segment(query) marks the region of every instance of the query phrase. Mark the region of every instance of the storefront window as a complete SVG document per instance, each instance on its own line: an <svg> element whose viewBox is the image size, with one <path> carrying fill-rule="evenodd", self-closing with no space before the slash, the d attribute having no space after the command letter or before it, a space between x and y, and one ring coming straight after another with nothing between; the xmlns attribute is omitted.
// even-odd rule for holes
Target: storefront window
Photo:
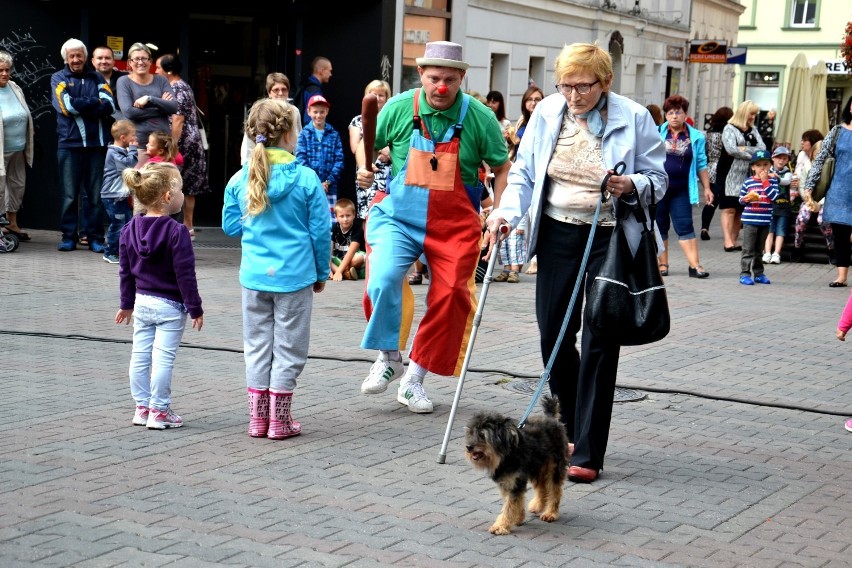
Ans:
<svg viewBox="0 0 852 568"><path fill-rule="evenodd" d="M779 73L766 71L751 71L746 73L745 100L752 100L763 110L775 109L778 105L780 90Z"/></svg>

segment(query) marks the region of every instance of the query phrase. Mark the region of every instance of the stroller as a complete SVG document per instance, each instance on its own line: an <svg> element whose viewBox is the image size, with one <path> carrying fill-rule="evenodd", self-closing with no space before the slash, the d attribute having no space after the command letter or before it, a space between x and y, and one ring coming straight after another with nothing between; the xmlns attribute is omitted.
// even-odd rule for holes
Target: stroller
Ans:
<svg viewBox="0 0 852 568"><path fill-rule="evenodd" d="M17 236L11 233L3 233L0 239L0 253L13 252L19 247L19 240ZM0 227L7 226L9 222L4 215L0 215Z"/></svg>

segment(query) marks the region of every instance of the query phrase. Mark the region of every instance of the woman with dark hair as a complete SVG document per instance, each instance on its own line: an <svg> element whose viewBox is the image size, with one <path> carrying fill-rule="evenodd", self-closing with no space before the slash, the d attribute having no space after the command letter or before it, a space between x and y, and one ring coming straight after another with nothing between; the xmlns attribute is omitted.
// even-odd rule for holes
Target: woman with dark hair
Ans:
<svg viewBox="0 0 852 568"><path fill-rule="evenodd" d="M730 107L722 106L711 116L710 127L706 135L706 150L708 165L708 172L713 196L711 200L706 201L702 213L701 240L710 240L709 228L720 200L724 195L724 179L717 181L717 167L723 146L722 137L722 131L735 112Z"/></svg>
<svg viewBox="0 0 852 568"><path fill-rule="evenodd" d="M688 277L703 279L710 276L699 263L698 245L693 223L692 206L699 203L698 181L700 180L706 202L713 202L707 165L706 142L705 135L685 122L690 101L679 95L672 95L665 100L663 107L667 121L658 127L666 149L665 169L669 179L667 192L659 202L656 212L656 220L664 245L658 258L661 274L667 277L669 272L668 257L668 230L673 224L680 245L689 264Z"/></svg>
<svg viewBox="0 0 852 568"><path fill-rule="evenodd" d="M837 274L836 279L829 284L830 287L846 287L850 260L852 229L852 97L848 98L842 112L842 123L835 126L828 134L814 160L805 185L805 196L810 194L820 177L825 159L831 155L835 158L835 169L824 199L822 220L831 224L834 239Z"/></svg>
<svg viewBox="0 0 852 568"><path fill-rule="evenodd" d="M515 132L512 138L514 147L510 153L512 160L516 154L527 125L535 108L544 98L544 93L538 86L532 85L524 92L521 102L521 116L515 124Z"/></svg>
<svg viewBox="0 0 852 568"><path fill-rule="evenodd" d="M492 90L486 96L486 104L493 110L502 129L505 134L507 128L512 126L511 121L506 116L504 97L500 91Z"/></svg>
<svg viewBox="0 0 852 568"><path fill-rule="evenodd" d="M521 104L521 116L518 120L515 126L515 132L512 138L512 142L513 146L510 150L510 160L513 162L517 154L520 143L532 114L537 105L544 99L544 93L537 85L532 85L527 88L522 97ZM537 258L534 254L529 260L529 264L526 273L532 275L537 274L538 267L537 262ZM528 214L525 218L525 228L528 224Z"/></svg>
<svg viewBox="0 0 852 568"><path fill-rule="evenodd" d="M822 220L822 204L813 201L809 192L803 195L795 222L794 246L791 252L791 261L796 262L801 260L804 237L809 221L814 213L818 213L818 224L821 232L825 238L830 257L833 259L834 247L834 239L831 224ZM792 202L796 202L804 185L812 166L813 160L820 150L824 136L819 130L812 129L803 132L801 142L802 148L796 159L794 173L790 188L790 197Z"/></svg>
<svg viewBox="0 0 852 568"><path fill-rule="evenodd" d="M665 121L662 109L658 105L654 104L645 105L647 110L648 110L657 126L662 125Z"/></svg>
<svg viewBox="0 0 852 568"><path fill-rule="evenodd" d="M211 192L208 181L207 158L198 126L197 106L192 88L181 78L182 64L179 58L172 54L166 54L157 59L157 74L166 78L173 89L178 106L178 112L171 116L171 132L173 139L177 141L178 149L183 158L182 176L185 199L183 209L183 223L189 231L191 238L194 239L195 235L193 220L196 196Z"/></svg>

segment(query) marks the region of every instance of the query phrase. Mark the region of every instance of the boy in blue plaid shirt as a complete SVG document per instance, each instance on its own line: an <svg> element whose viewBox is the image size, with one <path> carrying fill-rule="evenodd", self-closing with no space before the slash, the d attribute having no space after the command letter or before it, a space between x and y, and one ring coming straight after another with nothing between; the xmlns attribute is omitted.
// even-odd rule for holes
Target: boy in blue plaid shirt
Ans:
<svg viewBox="0 0 852 568"><path fill-rule="evenodd" d="M300 132L296 149L296 158L298 163L314 170L319 177L327 196L332 222L336 222L334 207L337 197L337 191L339 179L344 166L343 146L339 135L335 129L326 122L330 106L327 100L321 95L315 95L308 100L308 114L312 120Z"/></svg>

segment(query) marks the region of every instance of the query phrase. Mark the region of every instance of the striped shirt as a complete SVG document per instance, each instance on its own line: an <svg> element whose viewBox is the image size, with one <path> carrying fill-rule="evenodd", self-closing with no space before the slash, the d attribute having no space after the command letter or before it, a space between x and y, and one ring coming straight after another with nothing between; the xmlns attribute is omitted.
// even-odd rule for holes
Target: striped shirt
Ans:
<svg viewBox="0 0 852 568"><path fill-rule="evenodd" d="M764 186L761 180L752 176L746 179L741 187L740 192L739 200L745 207L743 212L741 218L743 224L758 226L769 226L771 222L773 209L772 202L778 197L779 187L777 178L769 178ZM752 191L756 192L760 197L759 201L748 203L743 200L746 195Z"/></svg>

